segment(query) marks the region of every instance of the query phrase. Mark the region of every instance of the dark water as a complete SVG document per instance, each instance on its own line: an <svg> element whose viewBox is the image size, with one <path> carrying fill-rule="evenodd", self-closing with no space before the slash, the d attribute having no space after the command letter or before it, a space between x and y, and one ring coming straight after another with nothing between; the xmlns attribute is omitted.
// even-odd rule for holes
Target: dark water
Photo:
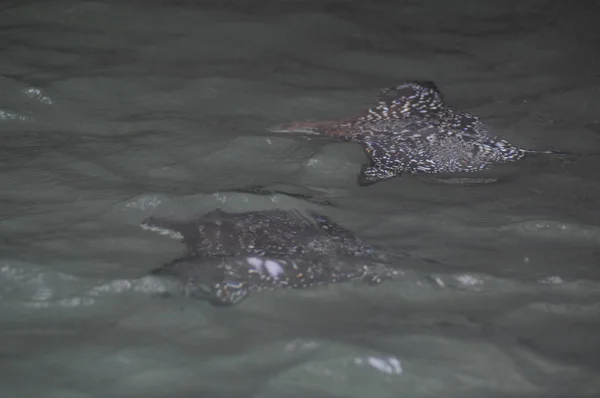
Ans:
<svg viewBox="0 0 600 398"><path fill-rule="evenodd" d="M600 394L600 301L600 101L598 3L591 1L262 1L4 1L0 18L0 113L1 143L0 194L0 397L594 397ZM313 289L255 294L235 308L223 309L187 300L155 298L167 286L143 274L182 253L180 243L142 231L138 223L151 215L189 216L217 208L229 211L296 208L319 210L365 239L406 257L406 277L377 287L348 284ZM269 135L266 128L289 121L353 116L371 104L379 89L410 79L434 80L454 107L476 114L504 138L521 147L570 151L567 157L537 156L491 171L501 183L461 187L408 176L361 188L354 179L365 157L356 145ZM251 186L262 186L263 191L242 190ZM436 283L424 283L423 273Z"/></svg>

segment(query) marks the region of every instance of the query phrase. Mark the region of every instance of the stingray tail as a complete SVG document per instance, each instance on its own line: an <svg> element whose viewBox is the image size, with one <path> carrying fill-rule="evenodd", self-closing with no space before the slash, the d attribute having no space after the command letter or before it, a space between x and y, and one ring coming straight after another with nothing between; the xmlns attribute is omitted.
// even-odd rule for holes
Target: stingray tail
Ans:
<svg viewBox="0 0 600 398"><path fill-rule="evenodd" d="M307 121L303 122L294 122L280 125L269 128L268 131L275 133L306 135L327 136L332 136L343 135L343 132L338 131L339 129L340 121L318 121L314 122Z"/></svg>
<svg viewBox="0 0 600 398"><path fill-rule="evenodd" d="M543 154L562 155L572 155L572 153L566 151L552 150L537 150L527 149L526 148L525 153L530 154Z"/></svg>

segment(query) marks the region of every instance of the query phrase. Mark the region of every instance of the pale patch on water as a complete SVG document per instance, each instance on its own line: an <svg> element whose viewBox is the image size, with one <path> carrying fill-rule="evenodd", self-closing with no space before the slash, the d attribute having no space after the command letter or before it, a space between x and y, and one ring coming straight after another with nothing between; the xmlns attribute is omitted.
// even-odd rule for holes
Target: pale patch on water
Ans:
<svg viewBox="0 0 600 398"><path fill-rule="evenodd" d="M462 275L455 278L464 286L471 287L472 287L481 285L483 282L477 278L473 276L469 275Z"/></svg>
<svg viewBox="0 0 600 398"><path fill-rule="evenodd" d="M150 210L155 208L159 206L162 202L160 199L155 196L144 196L126 204L125 206L135 208L142 210Z"/></svg>
<svg viewBox="0 0 600 398"><path fill-rule="evenodd" d="M142 229L148 231L152 232L157 233L160 235L162 235L170 237L170 238L179 240L183 239L183 235L179 232L168 229L149 225L144 223L140 225Z"/></svg>
<svg viewBox="0 0 600 398"><path fill-rule="evenodd" d="M370 366L376 370L389 375L398 375L402 374L402 369L400 361L394 357L386 358L382 358L370 356L365 358L358 358L354 359L354 363L358 365L366 365Z"/></svg>
<svg viewBox="0 0 600 398"><path fill-rule="evenodd" d="M540 280L540 283L545 284L559 285L564 283L564 280L559 276L550 276Z"/></svg>
<svg viewBox="0 0 600 398"><path fill-rule="evenodd" d="M266 272L269 276L276 279L285 272L281 264L275 261L267 259L268 260L264 260L254 257L250 257L245 261L250 265L258 272L262 274Z"/></svg>
<svg viewBox="0 0 600 398"><path fill-rule="evenodd" d="M121 293L130 291L144 293L162 293L167 291L164 281L154 277L148 276L149 277L144 277L137 280L115 280L99 286L93 287L89 292L90 295L95 296L114 293Z"/></svg>
<svg viewBox="0 0 600 398"><path fill-rule="evenodd" d="M12 112L0 109L0 120L14 120L29 121L33 121L33 118L26 116L19 115Z"/></svg>
<svg viewBox="0 0 600 398"><path fill-rule="evenodd" d="M31 87L23 90L23 93L27 96L31 98L36 100L45 105L52 105L53 103L52 99L48 97L43 95L41 90L37 88Z"/></svg>

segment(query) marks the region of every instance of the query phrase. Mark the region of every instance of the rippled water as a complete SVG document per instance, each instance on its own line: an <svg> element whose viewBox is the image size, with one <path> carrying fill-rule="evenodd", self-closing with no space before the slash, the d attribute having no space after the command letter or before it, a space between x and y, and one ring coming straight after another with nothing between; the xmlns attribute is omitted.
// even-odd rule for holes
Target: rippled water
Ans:
<svg viewBox="0 0 600 398"><path fill-rule="evenodd" d="M1 234L0 249L0 397L594 397L600 395L600 205L600 84L597 51L600 43L593 2L533 1L462 1L459 8L452 2L253 1L4 1L0 21ZM216 209L241 211L282 208L316 209L365 239L405 258L403 278L377 286L346 284L310 289L255 294L236 307L224 309L185 299L161 299L159 293L171 287L144 274L183 253L180 243L143 231L138 223L153 214L188 216ZM497 184L463 186L407 176L367 187L358 187L354 179L365 157L357 145L268 135L266 128L285 121L352 116L371 104L378 89L409 79L436 80L451 105L478 115L510 142L529 148L571 151L568 157L537 156L490 172L503 178Z"/></svg>

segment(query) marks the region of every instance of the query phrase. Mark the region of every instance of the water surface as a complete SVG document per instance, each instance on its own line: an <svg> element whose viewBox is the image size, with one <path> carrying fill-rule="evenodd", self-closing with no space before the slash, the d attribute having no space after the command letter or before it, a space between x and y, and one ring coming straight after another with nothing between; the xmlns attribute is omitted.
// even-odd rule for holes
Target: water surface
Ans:
<svg viewBox="0 0 600 398"><path fill-rule="evenodd" d="M600 230L600 120L597 12L593 2L539 1L462 1L460 7L444 1L151 1L8 1L2 2L0 70L1 191L0 226L0 396L5 397L560 397L594 397L599 394ZM400 256L406 277L376 287L352 284L253 295L237 307L224 309L184 299L161 300L156 295L169 287L144 273L183 253L180 243L143 231L138 224L151 215L190 216L218 208L231 212L283 208L314 209L324 213L368 241ZM538 156L491 171L501 183L464 187L407 176L364 188L355 183L364 156L355 144L269 135L266 128L288 121L352 116L371 104L379 89L410 79L434 80L454 107L477 114L504 138L521 147L570 151L567 157Z"/></svg>

